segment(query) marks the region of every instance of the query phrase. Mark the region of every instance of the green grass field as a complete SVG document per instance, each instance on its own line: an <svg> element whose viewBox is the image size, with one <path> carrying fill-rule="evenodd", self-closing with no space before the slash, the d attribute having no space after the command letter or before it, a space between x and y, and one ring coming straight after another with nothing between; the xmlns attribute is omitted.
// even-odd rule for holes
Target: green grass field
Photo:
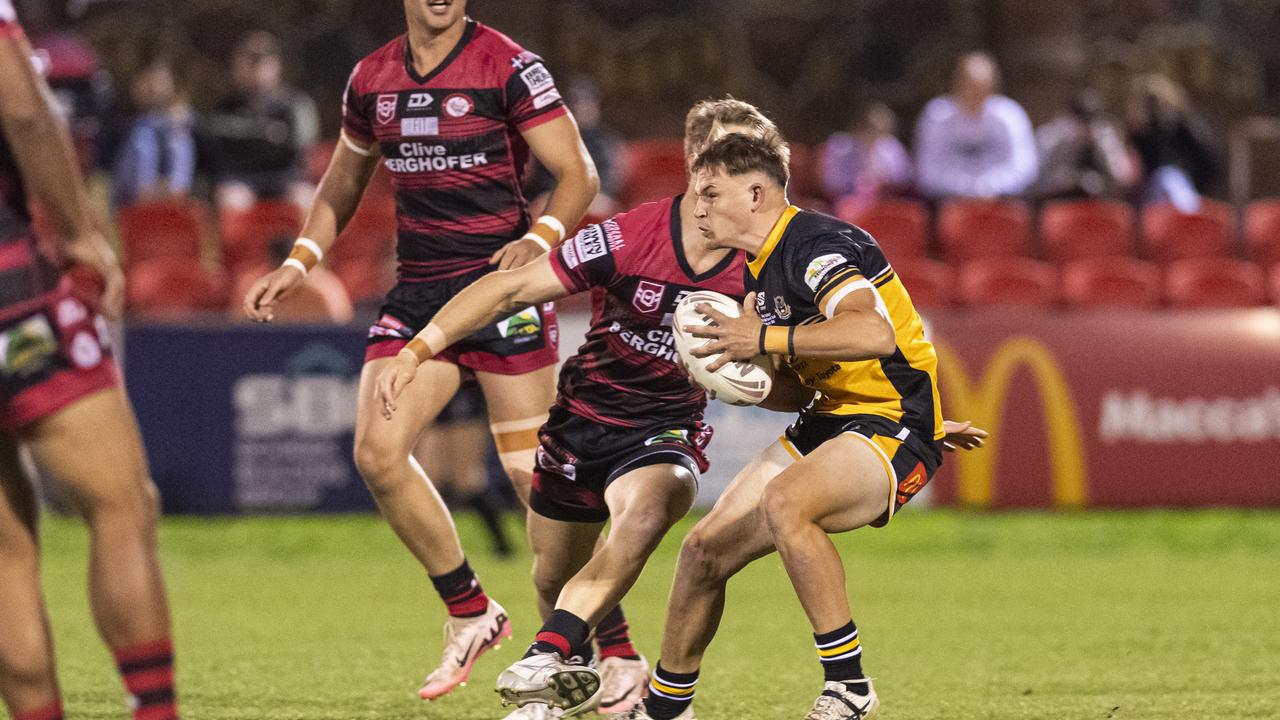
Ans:
<svg viewBox="0 0 1280 720"><path fill-rule="evenodd" d="M883 717L956 720L1002 718L1105 719L1280 718L1280 514L1232 512L979 515L907 511L886 530L863 530L839 538L866 652L865 664L883 699ZM377 517L165 520L161 540L175 612L181 699L186 719L502 719L491 682L502 667L518 658L537 627L526 554L505 562L487 558L477 526L464 517L460 527L486 588L512 611L517 640L480 661L471 685L431 705L416 700L417 683L438 658L442 610L422 572ZM727 616L704 667L696 706L704 719L799 719L807 709L821 681L807 625L776 556L757 563L731 585ZM84 586L85 533L76 523L52 518L45 526L46 582L70 718L125 718L117 681L89 621ZM663 545L625 604L640 648L654 659L679 540L685 524Z"/></svg>

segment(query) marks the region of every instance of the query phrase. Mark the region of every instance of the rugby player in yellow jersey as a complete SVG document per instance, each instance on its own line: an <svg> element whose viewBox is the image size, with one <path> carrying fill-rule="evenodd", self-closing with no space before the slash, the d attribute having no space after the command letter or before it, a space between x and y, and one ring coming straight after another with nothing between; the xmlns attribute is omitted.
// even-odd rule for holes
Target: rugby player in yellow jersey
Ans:
<svg viewBox="0 0 1280 720"><path fill-rule="evenodd" d="M694 163L697 225L712 247L743 249L749 256L745 281L748 294L741 318L730 318L703 304L698 309L714 321L713 326L684 329L709 341L691 351L701 357L720 355L709 368L763 354L775 356L778 380L766 407L801 411L797 420L781 438L754 457L684 541L671 596L659 670L651 681L649 698L624 718L693 718L691 703L701 659L723 613L726 580L753 560L778 550L813 629L826 684L805 720L863 720L876 714L879 702L870 680L862 673L859 634L851 618L843 564L828 535L883 524L929 481L941 462L944 442L966 448L980 445L983 432L960 425L944 428L936 381L937 358L907 293L872 237L852 225L790 205L786 197L787 167L776 149L743 135L729 135L712 144Z"/></svg>

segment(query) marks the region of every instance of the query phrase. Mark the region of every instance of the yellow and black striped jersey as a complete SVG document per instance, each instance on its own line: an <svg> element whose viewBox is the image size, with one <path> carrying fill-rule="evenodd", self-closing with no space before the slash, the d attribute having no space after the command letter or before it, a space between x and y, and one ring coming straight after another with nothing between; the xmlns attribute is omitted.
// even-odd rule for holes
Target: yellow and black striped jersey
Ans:
<svg viewBox="0 0 1280 720"><path fill-rule="evenodd" d="M885 417L933 440L943 437L941 408L937 386L937 356L931 343L924 336L923 325L901 280L897 277L875 240L863 230L832 217L790 206L773 228L757 256L747 264L745 283L748 292L756 292L756 309L765 325L792 326L826 321L842 299L852 291L871 286L894 328L897 348L891 356L873 360L841 361L800 357L785 358L806 386L819 392L812 411L832 415L868 414Z"/></svg>

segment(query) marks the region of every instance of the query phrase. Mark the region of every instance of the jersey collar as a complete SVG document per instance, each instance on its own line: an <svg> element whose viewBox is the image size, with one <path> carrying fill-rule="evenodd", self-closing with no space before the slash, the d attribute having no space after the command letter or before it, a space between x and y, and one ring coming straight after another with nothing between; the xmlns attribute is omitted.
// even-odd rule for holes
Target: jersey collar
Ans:
<svg viewBox="0 0 1280 720"><path fill-rule="evenodd" d="M404 34L404 53L403 61L406 72L413 81L420 85L424 85L444 70L455 60L472 38L476 31L477 23L468 17L464 21L466 26L463 35L445 58L434 68L425 75L420 75L415 68L408 34Z"/></svg>
<svg viewBox="0 0 1280 720"><path fill-rule="evenodd" d="M749 260L747 266L753 277L758 277L761 270L783 235L793 218L801 209L794 205L789 205L774 225L761 248L757 256Z"/></svg>
<svg viewBox="0 0 1280 720"><path fill-rule="evenodd" d="M732 263L737 252L736 250L730 251L714 266L705 272L700 274L695 273L686 256L683 241L682 223L680 214L681 204L685 195L681 194L674 197L672 201L669 225L674 254L681 269L686 276L695 283L703 281L713 277L727 269Z"/></svg>

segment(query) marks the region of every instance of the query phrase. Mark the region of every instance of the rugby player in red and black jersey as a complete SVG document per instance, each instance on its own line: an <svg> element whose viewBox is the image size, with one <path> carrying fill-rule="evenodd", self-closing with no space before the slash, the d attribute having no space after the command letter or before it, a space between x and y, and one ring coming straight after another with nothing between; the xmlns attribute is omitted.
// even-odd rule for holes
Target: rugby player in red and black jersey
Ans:
<svg viewBox="0 0 1280 720"><path fill-rule="evenodd" d="M255 320L270 321L277 301L304 282L306 272L320 260L355 211L366 184L380 161L390 171L397 198L399 278L369 335L358 405L355 441L355 462L388 522L426 570L449 611L443 659L419 692L431 700L464 683L476 658L512 632L504 609L486 596L467 562L446 506L410 454L419 436L467 378L474 376L483 391L501 460L522 498L527 496L539 428L553 400L558 333L553 305L536 306L502 319L424 367L425 381L415 386L393 422L381 421L373 383L382 367L461 289L491 271L518 267L545 253L576 225L599 189L595 167L543 61L502 34L466 16L467 0L404 0L408 32L361 60L352 72L345 95L341 137L292 253L282 266L258 281L245 297L246 312ZM531 223L520 182L530 152L557 177L558 184L544 215Z"/></svg>
<svg viewBox="0 0 1280 720"><path fill-rule="evenodd" d="M688 292L707 289L742 297L744 257L738 252L709 251L696 228L691 204L679 196L642 206L587 228L554 252L519 269L487 276L457 295L382 374L377 385L391 419L407 408L401 395L416 385L429 360L513 311L590 290L594 310L586 342L562 369L556 403L542 429L530 503L529 535L535 556L534 575L545 623L527 657L499 678L508 698L523 706L510 717L534 719L580 714L599 704L601 712L624 712L641 699L648 679L648 666L630 644L618 654L602 646L599 677L584 664L591 628L604 635L602 622L630 588L662 536L691 507L712 429L701 422L707 396L688 381L674 350L670 319L677 303ZM785 148L773 124L749 104L731 99L702 102L688 114L685 144L690 159L721 134L739 132L772 138ZM585 685L558 696L549 684L580 677ZM613 519L609 536L593 555L604 522Z"/></svg>
<svg viewBox="0 0 1280 720"><path fill-rule="evenodd" d="M0 0L0 243L0 696L15 720L61 720L63 712L39 576L38 508L34 488L18 456L24 445L55 481L65 486L90 528L89 590L95 624L119 665L135 719L170 720L177 718L169 614L156 546L157 495L148 473L140 435L109 351L105 325L92 307L74 293L71 280L60 272L59 261L79 263L98 274L104 289L97 304L108 316L119 316L123 297L123 276L109 247L96 229L65 126L51 106L47 86L33 68L32 51L20 29L10 0ZM60 241L57 259L44 252L33 234L27 199L40 203Z"/></svg>

